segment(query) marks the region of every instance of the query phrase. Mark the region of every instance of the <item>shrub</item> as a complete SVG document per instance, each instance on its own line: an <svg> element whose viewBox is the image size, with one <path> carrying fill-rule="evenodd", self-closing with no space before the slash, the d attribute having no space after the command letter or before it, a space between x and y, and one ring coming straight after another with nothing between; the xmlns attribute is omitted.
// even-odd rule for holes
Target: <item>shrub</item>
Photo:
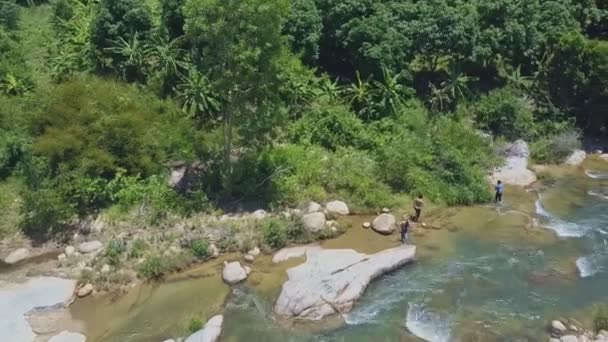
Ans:
<svg viewBox="0 0 608 342"><path fill-rule="evenodd" d="M37 190L26 190L22 192L23 205L22 206L22 225L25 232L30 235L42 237L62 227L66 222L72 218L75 212L72 206L64 200L60 194L54 190L49 188L44 188Z"/></svg>
<svg viewBox="0 0 608 342"><path fill-rule="evenodd" d="M190 248L193 255L199 258L203 259L209 256L209 245L207 241L203 239L197 239L190 242Z"/></svg>
<svg viewBox="0 0 608 342"><path fill-rule="evenodd" d="M144 240L140 239L136 239L134 240L133 240L130 247L129 254L128 253L129 258L136 259L142 257L144 252L148 247L148 245Z"/></svg>
<svg viewBox="0 0 608 342"><path fill-rule="evenodd" d="M304 113L302 118L291 125L289 132L292 141L302 144L312 144L319 145L325 148L333 151L341 147L369 148L371 145L371 140L367 135L366 130L361 120L345 106L341 105L331 105L321 104Z"/></svg>
<svg viewBox="0 0 608 342"><path fill-rule="evenodd" d="M460 204L468 204L487 201L490 197L485 176L488 169L492 166L494 161L493 152L490 145L467 124L447 117L442 117L420 129L411 132L403 131L392 135L377 153L379 163L384 166L380 169L380 176L397 192L416 193L422 193L432 200L444 202L451 205Z"/></svg>
<svg viewBox="0 0 608 342"><path fill-rule="evenodd" d="M259 226L258 226L262 233L263 237L265 243L272 248L280 248L284 247L287 243L288 236L287 231L284 224L280 220L274 218L270 218L260 221Z"/></svg>
<svg viewBox="0 0 608 342"><path fill-rule="evenodd" d="M509 140L513 140L521 138L525 139L531 137L535 134L535 124L532 106L525 96L510 88L502 88L493 91L483 97L470 108L471 112L476 123L480 128L491 132L496 136L503 136Z"/></svg>
<svg viewBox="0 0 608 342"><path fill-rule="evenodd" d="M9 30L14 30L18 28L19 18L18 12L19 10L18 6L14 0L2 0L0 3L0 27L4 26L3 27Z"/></svg>
<svg viewBox="0 0 608 342"><path fill-rule="evenodd" d="M188 331L192 334L202 329L203 325L203 323L201 319L195 317L191 317L188 323Z"/></svg>
<svg viewBox="0 0 608 342"><path fill-rule="evenodd" d="M593 323L595 331L598 332L601 330L608 330L608 308L604 307L602 307L595 314Z"/></svg>
<svg viewBox="0 0 608 342"><path fill-rule="evenodd" d="M561 162L575 150L581 148L580 136L579 132L571 130L551 136L541 138L531 144L531 158L537 163L557 163Z"/></svg>
<svg viewBox="0 0 608 342"><path fill-rule="evenodd" d="M105 251L105 255L108 260L108 262L112 265L117 266L120 262L120 258L123 253L125 250L124 242L114 239L112 239L108 244Z"/></svg>
<svg viewBox="0 0 608 342"><path fill-rule="evenodd" d="M264 189L265 196L273 205L296 205L312 199L320 201L326 200L332 197L339 197L356 207L383 207L390 199L390 189L382 183L377 175L380 171L377 162L364 151L359 151L349 148L342 148L332 153L318 146L285 145L268 149L263 152L258 161L258 171L267 180Z"/></svg>
<svg viewBox="0 0 608 342"><path fill-rule="evenodd" d="M159 255L151 255L147 257L139 267L138 271L140 275L146 279L159 279L163 277L169 270L169 265L164 258Z"/></svg>

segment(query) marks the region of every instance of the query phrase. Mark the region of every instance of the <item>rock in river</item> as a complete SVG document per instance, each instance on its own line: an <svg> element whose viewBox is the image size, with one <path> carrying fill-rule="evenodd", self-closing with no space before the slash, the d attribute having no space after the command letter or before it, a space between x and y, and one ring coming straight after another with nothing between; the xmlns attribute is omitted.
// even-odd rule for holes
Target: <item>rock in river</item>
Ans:
<svg viewBox="0 0 608 342"><path fill-rule="evenodd" d="M303 223L306 229L312 232L317 232L323 229L325 226L326 221L325 214L321 212L315 212L313 213L305 214L302 219L303 219Z"/></svg>
<svg viewBox="0 0 608 342"><path fill-rule="evenodd" d="M376 231L382 234L390 234L394 231L396 224L396 220L394 215L390 214L381 214L373 220L372 224L372 228Z"/></svg>
<svg viewBox="0 0 608 342"><path fill-rule="evenodd" d="M78 248L80 252L85 254L94 252L102 248L103 244L99 241L97 240L93 240L95 241L84 242L80 244Z"/></svg>
<svg viewBox="0 0 608 342"><path fill-rule="evenodd" d="M235 284L246 279L247 275L246 269L242 267L238 261L234 261L236 262L225 263L225 266L223 270L223 278L226 283L231 284Z"/></svg>
<svg viewBox="0 0 608 342"><path fill-rule="evenodd" d="M20 248L10 253L3 261L7 264L15 264L25 259L29 256L29 250L25 248Z"/></svg>
<svg viewBox="0 0 608 342"><path fill-rule="evenodd" d="M64 331L59 334L51 338L48 342L85 342L87 338L83 335L78 333Z"/></svg>
<svg viewBox="0 0 608 342"><path fill-rule="evenodd" d="M213 342L217 341L221 333L223 321L223 315L217 315L209 319L204 328L198 331L187 338L184 342Z"/></svg>
<svg viewBox="0 0 608 342"><path fill-rule="evenodd" d="M370 255L362 254L350 249L331 250L315 249L310 249L306 252L307 260L304 264L291 268L287 271L288 281L284 283L282 290L274 309L277 314L286 318L295 318L311 320L319 320L329 315L347 313L352 307L354 303L363 293L370 282L374 279L386 273L394 270L414 260L417 247L409 245L389 249Z"/></svg>
<svg viewBox="0 0 608 342"><path fill-rule="evenodd" d="M349 209L346 203L341 201L331 201L326 204L326 209L329 214L338 215L348 215L349 213Z"/></svg>
<svg viewBox="0 0 608 342"><path fill-rule="evenodd" d="M83 297L87 296L93 292L94 288L92 284L88 283L79 289L77 293L78 297Z"/></svg>

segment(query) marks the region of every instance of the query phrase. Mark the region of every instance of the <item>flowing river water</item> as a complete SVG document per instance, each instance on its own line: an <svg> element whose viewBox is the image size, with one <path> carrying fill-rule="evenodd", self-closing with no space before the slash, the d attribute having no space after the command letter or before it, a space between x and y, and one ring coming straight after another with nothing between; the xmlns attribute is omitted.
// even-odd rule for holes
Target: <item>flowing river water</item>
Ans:
<svg viewBox="0 0 608 342"><path fill-rule="evenodd" d="M286 277L285 270L304 260L293 260L283 265L272 265L269 257L258 258L253 265L253 273L244 284L231 288L222 283L220 275L223 260L239 258L233 254L169 279L164 284L142 286L117 300L103 297L78 300L71 308L73 318L85 321L89 341L161 341L165 338L184 336L185 326L191 317L207 318L217 313L225 313L222 341L537 341L548 339L544 328L549 320L563 316L574 317L589 324L589 313L595 304L608 301L608 166L588 162L586 173L581 170L564 174L550 189L540 193L508 188L503 205L448 208L429 214L429 228L416 230L413 239L418 248L417 261L372 283L350 313L343 319L311 324L283 322L273 317L272 306ZM348 217L352 227L342 237L322 243L325 248L352 248L365 253L372 253L398 244L396 235L385 237L359 227L370 217Z"/></svg>

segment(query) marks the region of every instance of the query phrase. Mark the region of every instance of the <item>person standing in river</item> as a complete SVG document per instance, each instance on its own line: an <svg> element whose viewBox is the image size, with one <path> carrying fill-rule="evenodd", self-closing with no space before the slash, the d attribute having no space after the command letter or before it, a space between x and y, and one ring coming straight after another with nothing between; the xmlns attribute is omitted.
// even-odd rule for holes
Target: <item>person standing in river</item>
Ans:
<svg viewBox="0 0 608 342"><path fill-rule="evenodd" d="M504 190L504 186L501 181L502 180L498 180L496 185L495 188L495 196L494 203L502 203L502 198Z"/></svg>
<svg viewBox="0 0 608 342"><path fill-rule="evenodd" d="M419 221L421 214L422 207L424 206L423 195L421 194L419 194L417 198L414 201L413 207L415 211L415 215L414 222L419 222Z"/></svg>
<svg viewBox="0 0 608 342"><path fill-rule="evenodd" d="M412 244L410 238L409 239L409 234L414 225L413 220L414 217L409 215L403 215L403 220L400 224L401 243L406 243L410 245Z"/></svg>

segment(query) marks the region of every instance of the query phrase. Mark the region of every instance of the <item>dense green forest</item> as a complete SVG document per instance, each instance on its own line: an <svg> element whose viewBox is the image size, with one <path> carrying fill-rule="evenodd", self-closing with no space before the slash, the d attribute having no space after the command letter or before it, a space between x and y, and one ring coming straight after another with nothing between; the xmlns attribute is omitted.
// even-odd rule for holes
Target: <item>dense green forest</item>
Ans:
<svg viewBox="0 0 608 342"><path fill-rule="evenodd" d="M258 200L272 208L297 205L308 200L344 199L354 207L364 209L393 205L400 194L422 193L436 203L469 204L490 200L486 177L489 169L497 163L494 148L502 142L521 138L531 142L533 157L538 162L557 162L580 144L583 137L606 137L608 130L608 2L601 0L106 0L0 0L0 164L2 215L21 213L10 221L28 233L45 234L70 225L77 219L108 208L130 209L144 204L156 218L168 214L187 215L241 201ZM171 164L178 162L196 165L196 178L177 192L166 181Z"/></svg>

